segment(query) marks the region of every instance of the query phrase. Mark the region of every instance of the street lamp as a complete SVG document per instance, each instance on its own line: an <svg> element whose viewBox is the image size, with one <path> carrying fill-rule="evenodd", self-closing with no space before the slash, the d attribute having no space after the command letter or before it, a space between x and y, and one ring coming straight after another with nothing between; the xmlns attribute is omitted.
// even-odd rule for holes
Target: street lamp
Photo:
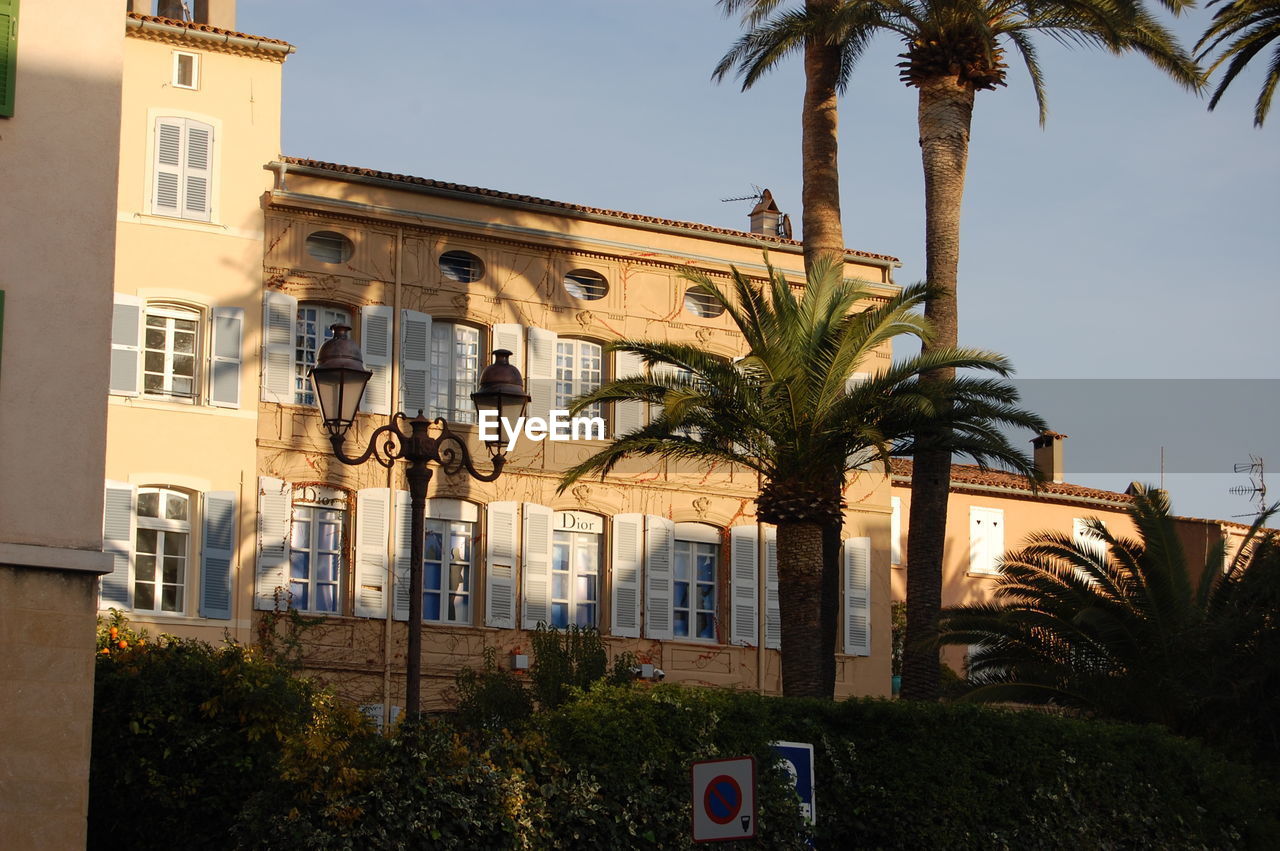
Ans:
<svg viewBox="0 0 1280 851"><path fill-rule="evenodd" d="M354 421L361 396L372 373L364 367L360 347L348 337L350 326L338 324L331 326L334 335L319 350L316 363L310 372L324 425L336 457L344 464L356 466L372 458L388 469L400 458L408 462L407 476L411 498L412 529L410 570L406 713L415 717L420 709L423 566L426 491L433 472L427 464L435 461L449 476L465 469L472 478L484 482L494 481L501 475L506 459L501 440L486 443L492 462L492 472L482 473L475 468L465 441L450 429L444 418L427 419L421 410L412 418L401 412L392 413L388 423L374 430L362 455L352 458L342 451L345 436ZM502 349L494 351L495 362L484 368L472 399L478 411L491 410L513 421L521 415L529 399L519 370L508 362L512 352ZM428 433L431 426L439 428L435 438Z"/></svg>

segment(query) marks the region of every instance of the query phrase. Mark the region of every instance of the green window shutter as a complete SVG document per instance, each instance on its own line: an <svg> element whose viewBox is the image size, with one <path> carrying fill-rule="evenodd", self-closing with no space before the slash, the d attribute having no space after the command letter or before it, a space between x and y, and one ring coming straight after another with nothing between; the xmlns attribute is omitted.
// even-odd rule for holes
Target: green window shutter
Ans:
<svg viewBox="0 0 1280 851"><path fill-rule="evenodd" d="M9 117L14 114L15 86L17 63L18 0L0 0L0 117Z"/></svg>

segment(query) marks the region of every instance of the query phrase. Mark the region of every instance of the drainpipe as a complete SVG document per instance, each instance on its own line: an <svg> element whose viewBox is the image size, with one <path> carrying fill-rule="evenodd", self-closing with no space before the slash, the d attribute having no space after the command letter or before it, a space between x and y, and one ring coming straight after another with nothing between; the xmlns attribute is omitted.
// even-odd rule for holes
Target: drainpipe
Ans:
<svg viewBox="0 0 1280 851"><path fill-rule="evenodd" d="M395 516L394 465L386 470L386 482L390 497L391 517L387 542L387 577L383 587L387 589L384 628L383 702L384 729L389 729L391 722L392 632L394 624L395 576L394 570L393 545L396 527ZM402 278L403 227L396 227L396 256L393 307L393 345L391 371L392 392L398 386L399 334L394 332L399 326ZM280 176L283 180L283 169Z"/></svg>

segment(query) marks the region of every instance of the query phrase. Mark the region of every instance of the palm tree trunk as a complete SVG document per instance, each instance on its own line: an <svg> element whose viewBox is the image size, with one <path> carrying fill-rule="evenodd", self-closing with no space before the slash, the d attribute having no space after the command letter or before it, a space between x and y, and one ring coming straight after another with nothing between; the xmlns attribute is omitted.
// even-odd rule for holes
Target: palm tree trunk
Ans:
<svg viewBox="0 0 1280 851"><path fill-rule="evenodd" d="M809 272L814 261L823 255L842 260L844 251L840 206L837 154L838 128L837 92L841 53L837 46L809 41L804 47L804 61L806 84L802 115L802 218L805 270ZM834 7L834 0L807 0L806 7L812 12Z"/></svg>
<svg viewBox="0 0 1280 851"><path fill-rule="evenodd" d="M928 300L925 311L934 328L933 338L923 347L926 351L958 345L957 288L961 211L975 91L954 76L928 78L919 84L918 121L925 179L926 227L926 281L937 290ZM949 451L930 450L919 453L914 461L907 559L907 625L904 652L902 698L933 701L939 695L939 656L935 641L940 606L951 458ZM954 377L954 370L943 370L930 376L939 380Z"/></svg>
<svg viewBox="0 0 1280 851"><path fill-rule="evenodd" d="M815 641L821 621L824 562L822 524L815 522L783 522L777 528L779 600L781 626L782 682L784 695L791 696L831 698L831 687L824 689L822 678L824 663L823 641Z"/></svg>

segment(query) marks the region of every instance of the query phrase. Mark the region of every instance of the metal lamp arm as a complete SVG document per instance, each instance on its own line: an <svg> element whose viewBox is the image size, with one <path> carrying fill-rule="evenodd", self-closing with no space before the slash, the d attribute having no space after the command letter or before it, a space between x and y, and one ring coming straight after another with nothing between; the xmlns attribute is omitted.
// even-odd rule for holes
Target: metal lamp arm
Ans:
<svg viewBox="0 0 1280 851"><path fill-rule="evenodd" d="M463 439L449 429L447 422L438 418L435 423L441 427L441 433L437 441L437 453L440 465L448 475L452 475L465 468L471 477L481 482L492 482L500 476L505 465L505 456L497 455L492 459L493 469L488 473L481 473L475 466L467 446Z"/></svg>
<svg viewBox="0 0 1280 851"><path fill-rule="evenodd" d="M354 458L346 455L343 450L344 437L339 435L331 435L330 440L335 456L344 464L354 466L362 464L371 457L382 466L389 469L402 455L401 450L408 438L398 427L396 418L405 419L402 413L395 413L388 424L379 427L370 436L368 446L360 456ZM385 442L379 443L384 436Z"/></svg>

